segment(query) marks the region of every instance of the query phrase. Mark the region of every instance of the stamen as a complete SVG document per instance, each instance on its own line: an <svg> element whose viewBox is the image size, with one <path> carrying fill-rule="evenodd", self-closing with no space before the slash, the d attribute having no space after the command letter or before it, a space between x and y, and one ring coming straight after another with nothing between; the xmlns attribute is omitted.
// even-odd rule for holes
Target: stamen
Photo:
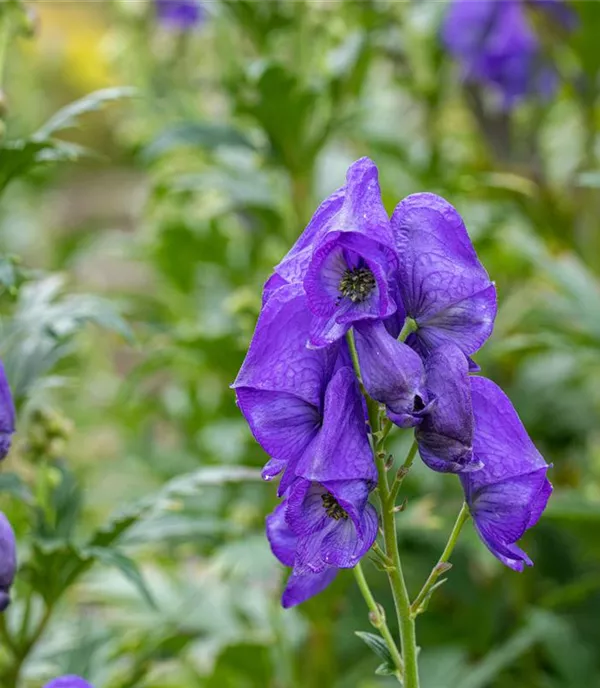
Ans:
<svg viewBox="0 0 600 688"><path fill-rule="evenodd" d="M327 515L335 520L348 519L348 515L346 511L341 507L335 498L330 492L323 494L322 493L321 498L323 503L323 507L326 509Z"/></svg>
<svg viewBox="0 0 600 688"><path fill-rule="evenodd" d="M376 281L374 276L369 268L361 267L362 268L347 269L344 273L339 285L339 291L343 297L347 297L354 303L359 303L365 301L376 286Z"/></svg>

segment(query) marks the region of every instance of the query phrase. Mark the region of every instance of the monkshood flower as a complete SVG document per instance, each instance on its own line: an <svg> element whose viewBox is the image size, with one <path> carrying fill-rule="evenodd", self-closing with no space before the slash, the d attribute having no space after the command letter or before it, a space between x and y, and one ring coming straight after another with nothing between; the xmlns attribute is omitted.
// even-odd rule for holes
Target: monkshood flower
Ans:
<svg viewBox="0 0 600 688"><path fill-rule="evenodd" d="M509 399L496 384L485 378L474 377L470 379L475 426L473 451L476 458L483 463L481 470L459 475L477 532L488 549L505 565L517 571L522 571L525 565L531 566L532 562L525 552L515 544L527 530L536 524L545 508L553 488L546 476L548 466L530 439Z"/></svg>
<svg viewBox="0 0 600 688"><path fill-rule="evenodd" d="M398 263L389 219L382 203L377 168L369 158L362 158L349 167L346 177L346 184L323 202L296 243L275 270L279 278L289 283L302 282L307 296L307 305L313 316L309 340L309 345L316 348L328 346L343 337L354 323L365 320L378 320L392 317L401 305L396 301L392 279Z"/></svg>
<svg viewBox="0 0 600 688"><path fill-rule="evenodd" d="M473 417L468 364L466 357L456 345L447 344L431 352L425 364L428 395L433 401L429 412L423 418L422 422L415 433L420 455L425 464L435 471L459 473L481 469L482 462L473 456Z"/></svg>
<svg viewBox="0 0 600 688"><path fill-rule="evenodd" d="M11 443L13 434L15 430L15 410L11 392L8 383L2 363L0 361L0 460L4 459L8 453Z"/></svg>
<svg viewBox="0 0 600 688"><path fill-rule="evenodd" d="M306 343L313 318L306 305L306 298L301 284L290 284L273 291L262 310L249 350L234 385L238 404L256 439L271 459L263 471L263 477L269 481L285 469L279 490L282 495L297 476L323 483L334 480L376 480L376 472L368 440L363 400L349 359L345 341L328 348L315 350L307 348Z"/></svg>
<svg viewBox="0 0 600 688"><path fill-rule="evenodd" d="M285 514L285 519L292 532L298 539L293 569L299 573L319 573L332 566L338 568L353 568L372 546L377 536L378 524L377 512L368 502L369 493L374 484L364 480L337 480L321 483L305 480L297 480L290 489Z"/></svg>
<svg viewBox="0 0 600 688"><path fill-rule="evenodd" d="M17 563L15 538L13 530L8 520L4 514L0 511L0 612L4 612L10 603L10 589L13 583L16 571Z"/></svg>
<svg viewBox="0 0 600 688"><path fill-rule="evenodd" d="M186 31L192 29L204 21L205 11L200 0L155 0L156 15L159 23L166 28L181 31Z"/></svg>
<svg viewBox="0 0 600 688"><path fill-rule="evenodd" d="M46 688L94 688L91 684L79 677L74 675L66 675L52 680L43 687Z"/></svg>
<svg viewBox="0 0 600 688"><path fill-rule="evenodd" d="M363 384L370 397L386 405L388 417L397 425L404 428L413 427L420 424L430 410L429 395L425 382L425 370L419 355L411 348L391 335L382 322L365 321L355 325L354 335Z"/></svg>
<svg viewBox="0 0 600 688"><path fill-rule="evenodd" d="M405 341L425 359L433 349L448 343L456 344L467 357L476 352L485 342L492 332L497 307L495 287L476 255L461 217L452 205L439 196L429 193L419 193L407 197L396 207L391 220L400 262L397 281L404 306L415 330Z"/></svg>
<svg viewBox="0 0 600 688"><path fill-rule="evenodd" d="M447 49L460 63L463 78L467 81L490 85L500 94L504 108L510 108L529 94L536 92L546 97L552 94L556 86L556 77L551 67L544 62L539 41L529 21L524 0L453 0L446 16L442 31L442 39ZM544 10L568 29L573 29L576 18L560 0L535 0L529 4Z"/></svg>
<svg viewBox="0 0 600 688"><path fill-rule="evenodd" d="M327 567L318 573L306 572L300 574L293 570L288 580L282 596L282 607L287 608L295 606L320 593L332 582L336 575L338 569L334 567ZM280 562L286 566L293 567L295 562L298 539L285 520L285 513L287 506L287 502L283 500L266 519L267 531L267 536L273 553Z"/></svg>

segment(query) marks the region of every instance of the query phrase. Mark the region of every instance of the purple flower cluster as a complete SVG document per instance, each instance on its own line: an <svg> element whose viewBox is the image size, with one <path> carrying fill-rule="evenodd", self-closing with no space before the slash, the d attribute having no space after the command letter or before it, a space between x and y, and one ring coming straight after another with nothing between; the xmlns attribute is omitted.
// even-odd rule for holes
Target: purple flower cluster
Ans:
<svg viewBox="0 0 600 688"><path fill-rule="evenodd" d="M270 458L262 473L267 481L282 473L278 491L283 500L267 520L267 534L276 558L293 569L282 598L284 607L294 606L327 587L339 568L352 568L376 541L379 519L368 498L378 478L369 441L366 408L352 364L345 334L352 329L364 387L371 398L385 407L389 419L401 428L413 428L423 462L435 471L459 474L478 534L496 557L517 571L532 562L514 543L539 519L552 489L545 475L548 466L532 444L509 400L493 382L469 374L478 370L471 357L491 335L496 312L496 291L471 244L461 216L446 200L427 192L406 197L389 218L382 204L377 169L371 160L363 157L349 168L345 185L321 204L311 221L264 287L263 306L249 350L234 384L238 404L255 437Z"/></svg>
<svg viewBox="0 0 600 688"><path fill-rule="evenodd" d="M543 57L540 42L529 20L527 5L531 5L532 11L541 10L553 21L571 31L578 21L574 12L561 0L453 0L445 18L442 33L442 39L450 54L458 60L464 80L492 86L500 96L504 107L509 109L529 94L536 93L549 97L556 88L557 81L554 69Z"/></svg>

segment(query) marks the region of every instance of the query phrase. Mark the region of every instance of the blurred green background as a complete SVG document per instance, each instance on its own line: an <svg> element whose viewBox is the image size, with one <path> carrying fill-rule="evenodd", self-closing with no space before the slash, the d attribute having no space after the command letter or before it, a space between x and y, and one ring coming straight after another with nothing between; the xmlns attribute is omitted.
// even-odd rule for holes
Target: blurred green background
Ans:
<svg viewBox="0 0 600 688"><path fill-rule="evenodd" d="M205 19L190 31L175 31L157 22L152 1L31 1L28 17L10 0L2 3L22 25L8 44L3 85L7 110L0 152L0 352L18 402L19 419L15 445L0 474L0 504L18 531L21 570L1 630L0 685L4 688L36 688L60 673L80 673L98 688L375 688L398 685L373 673L379 661L353 632L370 630L365 606L348 571L323 594L297 609L283 612L278 603L285 572L269 553L263 519L275 503L275 489L258 478L265 457L251 436L228 388L242 361L259 309L262 284L325 196L342 184L347 165L365 154L375 159L389 212L407 194L426 190L441 194L457 207L499 292L499 313L493 338L476 357L486 375L505 387L536 444L551 464L555 493L541 522L522 542L536 566L520 575L501 567L467 525L453 558L454 568L418 624L423 688L575 688L600 686L600 194L598 86L600 7L596 2L573 3L582 20L573 35L542 33L560 76L561 87L550 101L528 100L511 113L481 111L438 40L445 2L229 0L204 2ZM407 482L408 508L397 518L409 585L415 593L440 553L461 501L459 482L417 466ZM368 562L365 569L379 602L392 609L386 578ZM400 460L410 439L399 432L392 447ZM54 112L92 92L90 96L52 122Z"/></svg>

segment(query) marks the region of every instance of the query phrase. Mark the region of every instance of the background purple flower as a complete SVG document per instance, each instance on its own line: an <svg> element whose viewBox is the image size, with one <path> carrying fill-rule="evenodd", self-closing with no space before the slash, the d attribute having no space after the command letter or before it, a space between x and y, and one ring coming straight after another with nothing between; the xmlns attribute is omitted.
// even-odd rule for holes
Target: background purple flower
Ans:
<svg viewBox="0 0 600 688"><path fill-rule="evenodd" d="M430 412L425 415L421 424L416 430L415 436L418 443L421 458L431 469L441 472L453 472L472 471L481 468L481 463L473 454L473 416L467 359L458 347L448 344L433 351L427 360L425 365L428 393L432 401Z"/></svg>
<svg viewBox="0 0 600 688"><path fill-rule="evenodd" d="M441 197L430 193L419 193L407 197L396 207L391 221L400 260L398 283L407 315L414 320L417 328L405 341L426 359L430 351L446 343L455 344L468 356L478 350L491 334L496 313L496 290L485 269L479 261L462 220L456 209Z"/></svg>
<svg viewBox="0 0 600 688"><path fill-rule="evenodd" d="M10 448L13 434L15 430L15 410L11 392L6 376L3 365L0 361L0 460L4 459L8 453Z"/></svg>
<svg viewBox="0 0 600 688"><path fill-rule="evenodd" d="M68 675L56 678L45 685L44 688L94 688L91 684L79 677L74 675Z"/></svg>
<svg viewBox="0 0 600 688"><path fill-rule="evenodd" d="M501 96L504 106L508 108L532 92L538 92L548 97L555 89L556 79L550 65L544 63L539 42L529 21L524 0L454 0L450 6L443 25L442 36L446 48L460 63L464 80L487 84L495 88ZM574 28L574 14L559 1L537 0L530 4L539 6L568 28Z"/></svg>
<svg viewBox="0 0 600 688"><path fill-rule="evenodd" d="M205 11L201 4L200 0L155 0L155 5L157 18L160 24L167 28L183 31L194 28L202 22L205 16Z"/></svg>
<svg viewBox="0 0 600 688"><path fill-rule="evenodd" d="M0 511L0 612L4 611L10 603L10 589L13 583L16 571L17 563L17 558L15 538L13 530L8 520L4 514Z"/></svg>
<svg viewBox="0 0 600 688"><path fill-rule="evenodd" d="M474 443L474 456L484 464L482 470L460 475L476 530L487 547L504 564L517 571L522 571L525 565L532 565L530 558L515 544L528 529L537 523L548 501L552 487L546 476L548 466L530 439L509 399L496 384L486 378L472 377L471 381L472 397L475 424Z"/></svg>

